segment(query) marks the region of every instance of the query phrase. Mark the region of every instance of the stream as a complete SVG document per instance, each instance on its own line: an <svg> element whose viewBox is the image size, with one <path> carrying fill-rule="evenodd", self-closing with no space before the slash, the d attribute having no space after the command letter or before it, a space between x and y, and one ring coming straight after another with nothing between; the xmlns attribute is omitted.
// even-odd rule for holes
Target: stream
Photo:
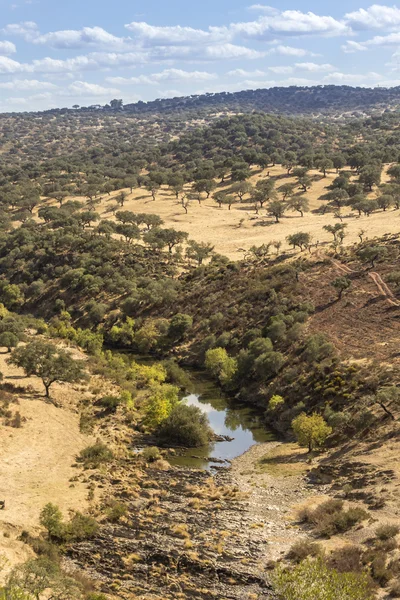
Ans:
<svg viewBox="0 0 400 600"><path fill-rule="evenodd" d="M216 435L232 437L233 441L214 441L206 446L178 451L176 456L168 458L172 465L206 469L212 469L217 466L228 467L231 460L241 455L255 444L274 440L274 434L263 425L261 414L254 409L239 402L235 401L224 395L218 387L201 373L196 372L195 375L191 373L192 385L191 393L184 397L183 401L189 405L198 407L203 413L207 414L211 427Z"/></svg>

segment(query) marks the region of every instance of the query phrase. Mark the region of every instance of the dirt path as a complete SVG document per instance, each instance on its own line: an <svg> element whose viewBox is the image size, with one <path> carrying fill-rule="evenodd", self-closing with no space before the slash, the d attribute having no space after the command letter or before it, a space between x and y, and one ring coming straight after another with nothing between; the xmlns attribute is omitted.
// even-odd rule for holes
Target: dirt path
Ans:
<svg viewBox="0 0 400 600"><path fill-rule="evenodd" d="M368 275L372 280L376 286L381 296L385 297L388 303L392 306L400 307L400 302L396 298L394 294L387 284L383 280L379 273L375 272L369 272ZM347 274L354 273L355 271L346 265L334 259L331 259L332 264L340 271Z"/></svg>
<svg viewBox="0 0 400 600"><path fill-rule="evenodd" d="M11 404L12 412L19 411L23 419L22 428L0 427L0 500L5 500L6 504L5 510L0 511L0 554L5 554L11 565L24 560L29 552L26 546L16 540L23 529L33 533L38 527L40 511L46 503L51 502L58 505L66 517L71 509L85 510L87 503L87 486L82 483L71 483L70 479L78 473L78 469L71 467L79 451L90 444L90 439L79 432L79 415L70 408L57 408L35 392L17 396L19 405ZM42 393L40 380L25 378L19 370L8 366L3 353L0 357L0 370L4 376L4 381L12 382L20 386L32 385ZM71 403L73 395L78 393L68 386L58 386L54 391L57 401L66 405Z"/></svg>

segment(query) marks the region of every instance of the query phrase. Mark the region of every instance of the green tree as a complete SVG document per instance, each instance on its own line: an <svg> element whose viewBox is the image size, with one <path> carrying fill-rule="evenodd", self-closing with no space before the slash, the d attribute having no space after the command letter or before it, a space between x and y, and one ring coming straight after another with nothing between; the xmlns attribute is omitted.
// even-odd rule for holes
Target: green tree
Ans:
<svg viewBox="0 0 400 600"><path fill-rule="evenodd" d="M282 218L285 212L286 208L286 204L283 202L276 200L278 201L273 201L269 203L267 207L268 213L271 216L275 217L275 222L279 224L279 219Z"/></svg>
<svg viewBox="0 0 400 600"><path fill-rule="evenodd" d="M301 232L300 232L287 236L286 240L289 244L293 246L293 250L297 247L299 247L301 251L309 245L311 240L311 237L309 233Z"/></svg>
<svg viewBox="0 0 400 600"><path fill-rule="evenodd" d="M209 349L206 353L205 362L205 366L208 372L224 386L231 384L237 371L237 362L235 358L229 356L227 352L224 348L217 348L213 349Z"/></svg>
<svg viewBox="0 0 400 600"><path fill-rule="evenodd" d="M17 347L19 340L17 336L13 333L8 331L6 331L0 334L0 347L6 347L8 350L9 353L13 348Z"/></svg>
<svg viewBox="0 0 400 600"><path fill-rule="evenodd" d="M157 428L161 423L167 419L173 410L179 403L179 388L168 384L154 384L151 389L150 395L145 403L146 414L145 419L146 424L153 428Z"/></svg>
<svg viewBox="0 0 400 600"><path fill-rule="evenodd" d="M388 252L386 246L379 246L375 245L373 246L368 246L357 251L357 253L360 259L364 262L369 262L372 268L374 268L376 261L380 260L386 257Z"/></svg>
<svg viewBox="0 0 400 600"><path fill-rule="evenodd" d="M326 175L327 177L327 171L332 168L334 167L333 161L330 159L326 157L324 157L317 161L316 162L316 166L323 175L325 179Z"/></svg>
<svg viewBox="0 0 400 600"><path fill-rule="evenodd" d="M333 286L336 290L338 294L338 299L341 299L344 291L348 290L351 286L351 281L346 277L338 277L333 281L331 282L332 288Z"/></svg>
<svg viewBox="0 0 400 600"><path fill-rule="evenodd" d="M193 240L189 240L186 252L186 256L190 259L195 260L199 266L212 254L214 248L211 244L203 242L197 242Z"/></svg>
<svg viewBox="0 0 400 600"><path fill-rule="evenodd" d="M374 185L379 185L381 180L381 166L373 165L367 165L361 169L359 180L365 187L372 191Z"/></svg>
<svg viewBox="0 0 400 600"><path fill-rule="evenodd" d="M156 435L162 444L172 444L187 447L197 447L204 446L211 440L213 432L210 427L207 415L195 406L188 406L184 404L178 404L161 424Z"/></svg>
<svg viewBox="0 0 400 600"><path fill-rule="evenodd" d="M33 340L26 345L15 349L8 360L9 364L22 368L28 377L34 375L41 378L45 388L47 399L50 395L50 388L54 382L74 383L85 379L85 373L81 362L73 359L70 354L54 345L40 340Z"/></svg>
<svg viewBox="0 0 400 600"><path fill-rule="evenodd" d="M308 447L309 452L316 448L320 448L324 445L327 438L332 432L332 428L328 426L323 417L315 413L309 416L303 412L292 421L292 429L300 446Z"/></svg>

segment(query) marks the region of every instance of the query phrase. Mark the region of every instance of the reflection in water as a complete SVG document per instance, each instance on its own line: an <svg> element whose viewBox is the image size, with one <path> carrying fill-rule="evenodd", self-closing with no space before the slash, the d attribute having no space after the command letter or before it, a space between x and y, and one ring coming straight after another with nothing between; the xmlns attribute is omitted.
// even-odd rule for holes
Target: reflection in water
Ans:
<svg viewBox="0 0 400 600"><path fill-rule="evenodd" d="M213 461L208 461L210 457L222 460L230 460L242 454L256 443L272 440L273 436L262 424L260 418L254 410L241 404L234 403L222 394L216 386L208 380L197 378L193 381L193 392L183 400L189 405L198 407L208 416L211 427L216 434L231 437L233 441L214 442L204 447L185 450L182 455L170 459L172 464L203 468L209 468L213 466ZM226 462L224 466L229 466Z"/></svg>

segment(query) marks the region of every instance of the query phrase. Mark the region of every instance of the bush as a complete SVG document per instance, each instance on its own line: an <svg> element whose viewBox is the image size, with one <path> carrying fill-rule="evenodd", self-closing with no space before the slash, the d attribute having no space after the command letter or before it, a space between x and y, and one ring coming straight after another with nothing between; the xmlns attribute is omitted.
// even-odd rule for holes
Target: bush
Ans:
<svg viewBox="0 0 400 600"><path fill-rule="evenodd" d="M390 587L390 597L395 598L400 598L400 580L397 580L393 582Z"/></svg>
<svg viewBox="0 0 400 600"><path fill-rule="evenodd" d="M376 554L371 563L371 574L373 578L380 586L385 587L390 580L393 576L392 572L387 566L387 558L386 553L380 552Z"/></svg>
<svg viewBox="0 0 400 600"><path fill-rule="evenodd" d="M345 510L343 501L338 499L332 499L323 503L313 511L308 509L302 511L299 516L302 521L312 524L315 531L318 535L329 537L338 533L344 533L369 516L366 511L358 507Z"/></svg>
<svg viewBox="0 0 400 600"><path fill-rule="evenodd" d="M372 600L374 596L369 578L365 573L340 573L334 569L329 568L322 559L304 561L292 569L286 569L279 567L274 571L271 577L272 584L280 599L286 600Z"/></svg>
<svg viewBox="0 0 400 600"><path fill-rule="evenodd" d="M319 556L323 554L323 550L320 544L306 540L300 540L293 545L290 549L287 555L288 559L294 562L299 563L309 557L315 557Z"/></svg>
<svg viewBox="0 0 400 600"><path fill-rule="evenodd" d="M162 365L166 372L166 377L167 382L177 386L182 390L186 390L190 388L191 382L190 377L185 370L180 367L176 361L172 359L162 361Z"/></svg>
<svg viewBox="0 0 400 600"><path fill-rule="evenodd" d="M109 505L106 510L106 516L108 521L112 523L118 523L122 517L125 517L128 513L128 509L126 505L116 501L112 501Z"/></svg>
<svg viewBox="0 0 400 600"><path fill-rule="evenodd" d="M104 444L99 441L94 444L82 450L79 455L79 460L84 463L86 468L96 468L104 463L110 462L113 458L113 454L111 450Z"/></svg>
<svg viewBox="0 0 400 600"><path fill-rule="evenodd" d="M98 523L92 518L76 512L68 523L65 523L61 512L57 506L50 503L42 509L40 516L40 523L48 532L49 538L62 543L69 541L79 541L90 538L98 532Z"/></svg>
<svg viewBox="0 0 400 600"><path fill-rule="evenodd" d="M151 389L151 394L146 403L146 413L145 422L152 428L156 428L164 421L168 418L172 411L179 404L179 396L178 398L179 389L176 387L169 384L164 384L160 385L154 385Z"/></svg>
<svg viewBox="0 0 400 600"><path fill-rule="evenodd" d="M158 438L162 444L170 444L187 447L197 447L206 445L210 440L212 436L212 431L209 425L208 418L198 407L181 404L174 408L169 416L161 425L158 431Z"/></svg>
<svg viewBox="0 0 400 600"><path fill-rule="evenodd" d="M4 332L0 334L0 347L6 347L9 353L12 349L13 348L17 347L19 340L17 336L14 333L10 332Z"/></svg>
<svg viewBox="0 0 400 600"><path fill-rule="evenodd" d="M193 320L191 316L186 314L178 313L171 318L168 332L168 336L175 341L180 341L191 328L193 324Z"/></svg>
<svg viewBox="0 0 400 600"><path fill-rule="evenodd" d="M216 349L211 349L206 352L205 365L207 370L214 378L218 379L222 386L227 386L232 383L237 371L237 361L233 358L229 356L225 349L221 348L214 348Z"/></svg>
<svg viewBox="0 0 400 600"><path fill-rule="evenodd" d="M268 410L274 412L278 407L282 407L285 403L285 401L283 397L279 395L273 395L269 401L268 406Z"/></svg>
<svg viewBox="0 0 400 600"><path fill-rule="evenodd" d="M375 532L377 538L382 541L388 540L397 536L400 530L400 527L396 525L384 524L378 527Z"/></svg>
<svg viewBox="0 0 400 600"><path fill-rule="evenodd" d="M362 550L360 547L353 545L345 546L332 551L327 560L328 566L337 570L337 571L342 573L347 572L360 572L362 569Z"/></svg>
<svg viewBox="0 0 400 600"><path fill-rule="evenodd" d="M159 459L161 458L161 456L160 451L158 447L152 446L154 447L148 447L143 449L141 453L142 457L147 461L145 462L154 462Z"/></svg>

